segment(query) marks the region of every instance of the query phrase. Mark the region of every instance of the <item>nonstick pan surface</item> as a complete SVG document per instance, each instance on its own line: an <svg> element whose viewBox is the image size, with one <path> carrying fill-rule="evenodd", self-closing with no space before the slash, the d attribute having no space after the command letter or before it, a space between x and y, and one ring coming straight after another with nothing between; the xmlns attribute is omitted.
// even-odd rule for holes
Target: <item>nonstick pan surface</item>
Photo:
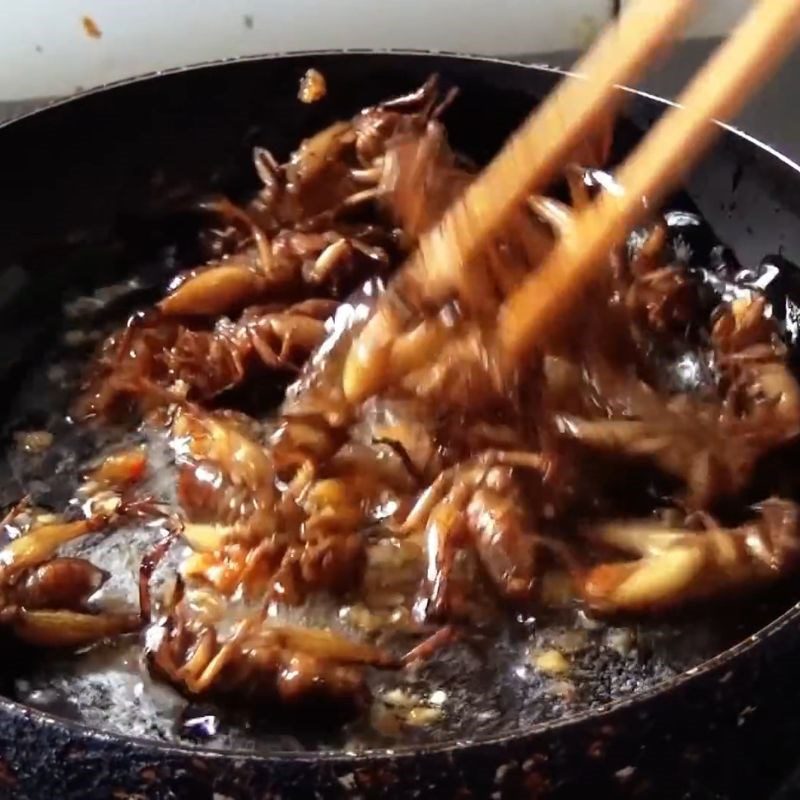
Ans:
<svg viewBox="0 0 800 800"><path fill-rule="evenodd" d="M379 741L359 730L322 732L315 726L277 738L284 720L248 735L195 743L156 724L148 729L146 701L138 699L138 714L121 715L120 684L110 687L105 706L93 700L94 716L36 679L41 665L12 655L6 662L5 693L38 706L37 710L0 698L0 784L14 797L56 796L249 797L375 796L390 790L396 797L435 792L454 797L568 796L588 785L625 797L645 790L673 797L680 779L690 792L722 750L720 741L739 742L774 696L796 640L795 594L791 585L762 598L636 630L638 658L601 642L583 655L581 693L570 705L541 685L534 690L513 672L514 660L461 663L439 678L450 688L457 670L462 690L445 725L406 741ZM160 224L182 200L213 190L247 192L251 146L265 145L282 158L306 135L375 101L413 88L434 71L462 91L446 120L455 146L483 163L559 77L552 70L487 60L428 54L319 53L236 61L169 73L95 91L0 127L0 167L5 189L0 225L3 286L0 347L3 387L0 402L8 448L0 495L8 504L33 487L40 501L55 506L68 497L77 471L97 443L85 438L64 439L64 448L35 463L20 461L10 449L13 430L46 426L57 432L70 384L68 372L51 372L68 330L89 333L99 318L75 300L137 276L131 292L109 307L120 314L126 301L141 301L186 232L179 224ZM796 166L744 136L730 130L674 203L700 212L744 264L757 264L766 253L800 254ZM664 109L662 101L633 93L616 146L620 155ZM322 102L307 107L296 100L298 79L312 64L328 77L329 94ZM773 258L784 272L789 293L795 281L791 262Z"/></svg>

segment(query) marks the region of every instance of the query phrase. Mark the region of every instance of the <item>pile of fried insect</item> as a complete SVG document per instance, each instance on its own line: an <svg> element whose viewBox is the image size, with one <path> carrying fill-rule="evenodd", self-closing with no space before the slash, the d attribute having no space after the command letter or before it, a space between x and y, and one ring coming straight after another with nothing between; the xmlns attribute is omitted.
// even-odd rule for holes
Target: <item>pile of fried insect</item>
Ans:
<svg viewBox="0 0 800 800"><path fill-rule="evenodd" d="M244 205L219 197L201 203L209 261L175 277L162 299L105 340L87 368L79 425L124 421L164 432L170 441L177 471L177 507L167 508L135 493L151 468L146 447L110 452L86 480L115 501L80 520L33 522L1 551L2 617L14 635L35 646L82 647L108 637L140 632L151 672L189 695L255 695L285 705L310 696L360 705L367 696L365 667L393 670L438 655L454 637L528 610L570 606L596 616L652 614L771 582L795 569L800 551L798 507L759 467L766 456L790 444L800 430L800 389L788 365L788 350L766 297L752 287L724 299L681 259L660 214L612 254L591 299L538 350L502 374L494 368L490 314L570 227L571 215L600 190L608 142L585 147L563 174L564 199L536 196L520 209L508 236L493 243L472 271L482 279L482 309L447 303L411 320L387 353L380 385L351 369L343 389L356 306L367 306L425 231L476 175L476 166L450 149L441 113L453 99L432 79L411 94L380 103L303 141L284 165L258 147L253 157L262 188ZM61 555L61 546L85 535L112 532L135 515L162 516L166 532L142 564L139 612L90 610L86 602L106 576L86 559ZM351 610L346 630L285 623L274 609L299 605L321 595ZM262 385L297 372L281 406L250 417L226 402L242 385ZM150 575L175 540L192 548L162 592L151 598ZM688 359L704 367L694 386L675 388L672 367ZM404 653L391 646L391 633L400 631L417 643ZM762 487L754 498L752 485L758 472Z"/></svg>

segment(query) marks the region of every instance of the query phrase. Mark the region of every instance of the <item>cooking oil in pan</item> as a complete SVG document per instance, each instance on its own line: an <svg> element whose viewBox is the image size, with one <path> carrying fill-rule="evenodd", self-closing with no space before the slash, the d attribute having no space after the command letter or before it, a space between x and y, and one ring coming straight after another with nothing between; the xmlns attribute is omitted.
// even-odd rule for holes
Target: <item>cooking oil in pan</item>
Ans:
<svg viewBox="0 0 800 800"><path fill-rule="evenodd" d="M113 733L240 751L361 750L434 742L463 741L508 733L592 709L659 685L748 635L776 615L774 603L748 603L746 613L720 615L711 609L683 620L625 627L600 623L572 610L560 616L512 619L491 632L482 631L439 650L432 659L410 670L369 672L372 706L356 720L331 719L330 724L277 714L274 709L243 710L184 698L172 688L151 678L144 663L142 643L136 635L63 657L41 652L4 676L5 693L24 704ZM99 337L96 313L138 287L125 284L82 299L65 318L65 329L49 354L28 370L13 399L6 429L7 450L3 474L4 502L10 503L29 491L36 503L58 509L82 501L75 496L81 474L105 452L146 441L149 459L148 482L141 490L174 506L174 457L163 434L149 430L99 430L71 421L68 412L88 352ZM139 562L160 532L143 522L103 536L91 536L72 547L70 552L87 556L111 576L93 601L105 608L136 608ZM292 622L349 630L338 604L318 599L300 609L277 609L275 614ZM176 543L153 579L155 595L184 555L184 546ZM33 428L49 432L46 448L25 448L11 434Z"/></svg>

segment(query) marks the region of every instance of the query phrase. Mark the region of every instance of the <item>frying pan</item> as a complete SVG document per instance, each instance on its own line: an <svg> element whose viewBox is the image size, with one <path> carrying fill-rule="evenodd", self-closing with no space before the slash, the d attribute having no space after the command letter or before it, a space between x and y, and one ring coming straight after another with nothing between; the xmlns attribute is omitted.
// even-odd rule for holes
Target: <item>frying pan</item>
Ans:
<svg viewBox="0 0 800 800"><path fill-rule="evenodd" d="M483 735L477 718L468 737L424 746L351 752L254 754L163 743L100 731L0 697L0 796L18 798L193 798L197 800L407 797L479 798L690 797L765 796L765 776L781 769L799 727L800 696L793 683L800 652L798 590L788 585L770 597L764 614L744 628L739 642L676 677L598 707L501 734ZM8 421L26 374L56 334L63 298L70 289L111 284L124 258L112 244L146 218L198 194L241 187L253 144L266 145L283 158L303 136L378 100L410 89L435 72L462 90L448 120L455 147L484 162L560 76L554 69L444 54L324 52L227 61L138 79L96 90L0 126L0 172L4 188L0 221L0 381L0 415ZM720 239L731 245L743 263L756 264L765 253L800 254L800 170L793 163L743 133L727 128L718 147L693 175L679 201L700 210ZM632 91L616 146L621 153L663 112L667 102ZM330 94L321 102L306 107L295 99L299 78L311 64L326 74ZM1 500L11 502L21 489L9 476L2 486ZM794 267L783 258L775 259L790 287L795 283ZM5 646L4 670L16 662L13 645ZM37 398L29 396L23 405L35 417Z"/></svg>

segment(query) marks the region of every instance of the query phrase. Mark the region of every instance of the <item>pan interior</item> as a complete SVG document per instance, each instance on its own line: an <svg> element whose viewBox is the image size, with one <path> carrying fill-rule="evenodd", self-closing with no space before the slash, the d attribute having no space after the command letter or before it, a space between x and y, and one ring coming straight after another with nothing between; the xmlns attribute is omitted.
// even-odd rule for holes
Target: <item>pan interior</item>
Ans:
<svg viewBox="0 0 800 800"><path fill-rule="evenodd" d="M784 591L768 596L744 599L735 606L710 607L661 622L601 623L574 612L546 617L518 618L504 628L448 647L418 670L400 673L373 671L369 680L375 699L369 713L355 721L323 720L313 713L301 718L276 715L274 709L244 710L186 699L148 675L138 636L66 656L20 651L3 673L4 694L11 698L54 715L114 733L231 750L265 753L310 750L356 750L473 740L521 731L534 725L585 712L665 683L755 632L784 610L790 601ZM93 314L84 314L79 321L65 313L61 333L48 356L28 369L7 418L4 487L26 487L36 503L56 510L70 503L80 478L104 447L118 448L122 442L140 443L147 434L137 430L100 432L69 422L66 416L86 354L85 336L94 340L98 324ZM91 537L72 549L112 574L98 599L105 606L135 607L139 558L153 545L154 530L128 527L104 537ZM162 466L147 489L168 497L172 475L167 446L151 434L148 444ZM43 454L31 454L15 444L14 432L42 429L54 433L54 444ZM553 674L537 668L534 654L555 648L569 660L568 672ZM321 603L303 608L299 618L338 626L335 608ZM411 712L417 724L397 724Z"/></svg>
<svg viewBox="0 0 800 800"><path fill-rule="evenodd" d="M222 749L263 753L379 749L436 742L472 741L523 730L530 726L579 714L663 684L758 631L792 604L793 587L783 587L771 593L654 622L600 623L575 612L509 621L505 628L454 645L417 671L370 674L375 701L369 713L355 721L321 720L317 714L281 716L270 708L244 710L188 700L148 676L137 637L66 656L35 653L12 646L13 658L4 662L1 687L6 696L65 719L76 720L109 732ZM75 422L69 415L88 358L101 337L158 296L171 274L184 265L186 243L194 233L187 221L158 213L118 219L112 231L60 241L35 255L34 262L60 277L33 290L5 320L0 350L26 355L5 372L2 402L4 458L0 467L0 502L8 506L28 492L36 504L58 511L72 503L81 477L104 450L148 438L152 458L159 460L151 492L169 498L174 484L169 451L155 433L138 429L98 429ZM152 543L153 531L143 527L122 529L105 538L90 538L76 547L113 576L102 590L104 603L135 604L136 573L141 555ZM465 132L496 89L477 83L453 109L454 144L483 162L530 105L530 94L507 91L497 109L495 129L473 135ZM536 667L535 652L557 649L570 661L565 673L546 672ZM54 441L43 453L26 450L15 433L48 430ZM384 75L389 85L380 86L377 97L410 87L418 76L394 71ZM314 619L335 621L335 609L320 603L302 611ZM346 113L375 98L357 93ZM237 178L227 188L239 193L250 188ZM307 133L319 127L318 119L306 118ZM277 403L283 386L268 389ZM627 132L620 140L623 148L636 133ZM300 64L291 69L292 80L303 70ZM430 71L430 64L413 68L421 74ZM259 134L247 133L248 146ZM247 170L246 155L237 166Z"/></svg>

